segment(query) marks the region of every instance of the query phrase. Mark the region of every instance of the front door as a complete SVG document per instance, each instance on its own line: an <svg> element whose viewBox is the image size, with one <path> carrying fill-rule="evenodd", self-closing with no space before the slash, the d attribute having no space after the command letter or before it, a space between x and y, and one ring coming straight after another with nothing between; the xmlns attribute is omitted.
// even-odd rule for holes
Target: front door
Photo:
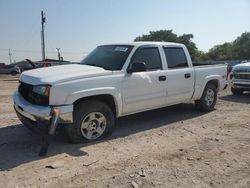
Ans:
<svg viewBox="0 0 250 188"><path fill-rule="evenodd" d="M124 78L122 83L123 107L123 115L127 114L142 111L159 107L164 105L166 97L166 72L167 71L163 70L161 58L159 52L158 47L145 47L137 49L130 62L144 62L146 65L147 71L141 72L135 72L130 74L126 74Z"/></svg>

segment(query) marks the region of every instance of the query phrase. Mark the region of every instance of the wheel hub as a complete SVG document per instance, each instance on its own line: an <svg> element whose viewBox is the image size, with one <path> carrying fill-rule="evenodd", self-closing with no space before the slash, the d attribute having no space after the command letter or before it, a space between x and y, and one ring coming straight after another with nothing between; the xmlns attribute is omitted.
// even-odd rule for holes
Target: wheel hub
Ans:
<svg viewBox="0 0 250 188"><path fill-rule="evenodd" d="M96 130L97 126L98 126L98 122L94 121L90 121L88 128L92 130Z"/></svg>
<svg viewBox="0 0 250 188"><path fill-rule="evenodd" d="M104 132L106 128L106 122L107 124L106 118L102 113L98 112L94 112L87 114L83 120L81 126L81 132L84 138L89 139L87 140L92 140L96 139L101 136Z"/></svg>
<svg viewBox="0 0 250 188"><path fill-rule="evenodd" d="M205 101L206 101L207 106L211 106L213 104L214 100L214 91L212 89L208 89L206 93Z"/></svg>

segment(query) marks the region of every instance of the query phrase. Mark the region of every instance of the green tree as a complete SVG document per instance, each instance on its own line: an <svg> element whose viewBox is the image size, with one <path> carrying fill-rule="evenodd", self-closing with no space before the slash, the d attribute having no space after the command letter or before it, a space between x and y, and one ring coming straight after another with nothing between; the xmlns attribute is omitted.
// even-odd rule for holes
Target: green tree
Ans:
<svg viewBox="0 0 250 188"><path fill-rule="evenodd" d="M161 30L159 31L150 31L148 35L144 35L136 37L134 40L135 41L164 41L173 42L177 42L178 36L171 31L173 30Z"/></svg>
<svg viewBox="0 0 250 188"><path fill-rule="evenodd" d="M195 60L197 59L199 52L197 48L195 43L192 41L193 37L193 35L191 34L184 34L180 36L179 36L171 31L173 30L161 30L157 31L150 31L148 35L144 35L136 37L134 40L135 41L153 41L176 42L185 44L189 51L192 59Z"/></svg>
<svg viewBox="0 0 250 188"><path fill-rule="evenodd" d="M233 52L232 50L233 58L236 59L245 60L249 60L250 58L250 32L246 32L244 33L239 37L235 40L233 42Z"/></svg>
<svg viewBox="0 0 250 188"><path fill-rule="evenodd" d="M201 61L206 61L211 60L210 56L208 55L209 54L204 52L200 51L197 53L196 60Z"/></svg>
<svg viewBox="0 0 250 188"><path fill-rule="evenodd" d="M136 37L133 41L157 41L172 42L176 42L185 44L189 51L192 59L195 60L203 61L212 60L220 60L224 61L231 60L250 60L250 32L246 32L244 33L232 42L227 42L223 44L219 45L216 45L212 48L206 53L198 50L195 43L191 40L195 37L191 34L184 34L179 36L176 34L171 31L173 30L161 30L157 31L150 31L149 34Z"/></svg>
<svg viewBox="0 0 250 188"><path fill-rule="evenodd" d="M220 61L228 60L232 60L233 58L233 53L232 55L233 47L232 43L225 43L221 45L217 45L213 47L213 48L209 50L208 55L208 57L212 60L222 60Z"/></svg>
<svg viewBox="0 0 250 188"><path fill-rule="evenodd" d="M243 33L242 35L232 42L228 43L228 42L221 45L217 45L210 49L208 53L207 54L207 58L208 56L209 60L249 60L250 58L250 32L245 32L247 33Z"/></svg>

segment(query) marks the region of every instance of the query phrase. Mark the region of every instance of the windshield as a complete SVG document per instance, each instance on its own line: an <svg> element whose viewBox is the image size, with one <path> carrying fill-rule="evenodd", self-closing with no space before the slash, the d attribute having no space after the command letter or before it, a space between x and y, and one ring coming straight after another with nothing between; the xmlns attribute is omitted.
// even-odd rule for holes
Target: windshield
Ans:
<svg viewBox="0 0 250 188"><path fill-rule="evenodd" d="M89 65L94 66L101 67L107 70L113 70L111 71L117 70L121 70L127 58L133 47L134 46L126 45L106 45L102 46L99 46L86 57L80 64Z"/></svg>

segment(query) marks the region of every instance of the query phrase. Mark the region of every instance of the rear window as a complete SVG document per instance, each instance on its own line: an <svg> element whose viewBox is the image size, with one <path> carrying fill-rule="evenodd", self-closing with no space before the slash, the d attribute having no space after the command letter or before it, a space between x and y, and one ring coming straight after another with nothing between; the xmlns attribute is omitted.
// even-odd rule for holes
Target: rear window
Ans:
<svg viewBox="0 0 250 188"><path fill-rule="evenodd" d="M167 61L168 67L169 69L182 68L188 67L188 65L187 61L186 56L183 49L181 48L165 47L163 48L164 50Z"/></svg>

